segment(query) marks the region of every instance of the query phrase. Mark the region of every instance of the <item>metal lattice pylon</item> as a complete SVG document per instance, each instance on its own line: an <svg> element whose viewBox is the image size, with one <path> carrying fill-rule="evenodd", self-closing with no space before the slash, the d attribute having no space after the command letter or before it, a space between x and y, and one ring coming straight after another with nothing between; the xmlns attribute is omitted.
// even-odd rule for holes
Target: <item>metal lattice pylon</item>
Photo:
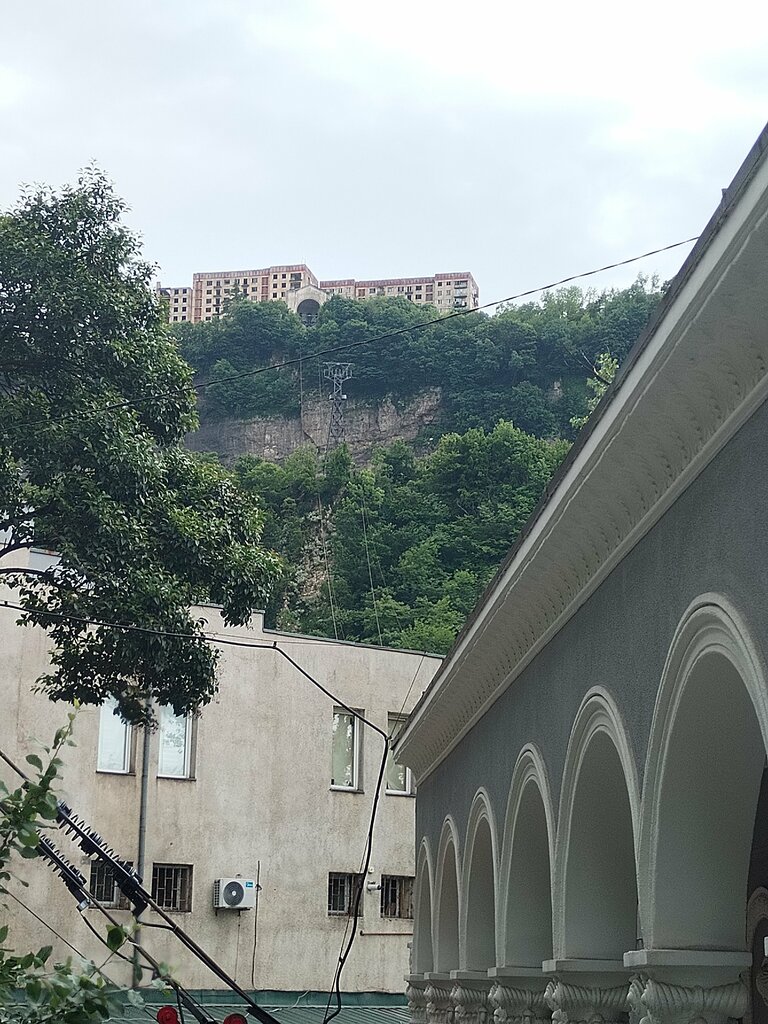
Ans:
<svg viewBox="0 0 768 1024"><path fill-rule="evenodd" d="M328 362L324 364L323 373L325 378L331 380L333 384L333 390L329 397L331 408L327 448L328 452L344 442L344 403L348 397L342 392L342 383L352 377L352 363Z"/></svg>

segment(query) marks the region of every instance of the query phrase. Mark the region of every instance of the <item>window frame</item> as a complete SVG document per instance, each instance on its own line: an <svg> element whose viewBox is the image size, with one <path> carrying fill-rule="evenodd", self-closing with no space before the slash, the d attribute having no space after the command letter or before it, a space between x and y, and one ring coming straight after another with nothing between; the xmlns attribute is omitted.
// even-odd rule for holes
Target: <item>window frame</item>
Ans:
<svg viewBox="0 0 768 1024"><path fill-rule="evenodd" d="M192 913L193 876L193 865L189 864L165 863L159 862L152 865L151 895L154 901L165 911L169 913ZM178 906L171 906L159 899L159 879L158 874L159 870L168 871L179 871L179 893ZM181 881L182 877L185 881L186 889L182 890ZM181 899L181 892L183 891L185 899Z"/></svg>
<svg viewBox="0 0 768 1024"><path fill-rule="evenodd" d="M385 771L385 795L405 797L411 797L415 796L412 771L409 767L396 765L391 747L388 752L388 759ZM405 772L405 789L390 789L389 784L389 771L390 761L398 767L403 767ZM408 715L392 712L387 715L388 733L391 743L396 737L397 733L393 726L393 722L402 727L408 719Z"/></svg>
<svg viewBox="0 0 768 1024"><path fill-rule="evenodd" d="M349 918L353 916L355 899L357 888L361 890L358 914L358 919L364 916L365 875L354 872L336 872L330 871L328 875L327 892L327 916L333 918ZM333 883L344 881L345 910L335 910L331 908L331 887Z"/></svg>
<svg viewBox="0 0 768 1024"><path fill-rule="evenodd" d="M341 792L362 792L362 731L360 727L360 717L364 712L359 709L354 708L350 710L340 706L334 706L332 716L331 761L331 775L330 790ZM334 782L333 771L333 744L334 740L333 725L337 715L351 717L353 725L352 778L352 785L344 785Z"/></svg>
<svg viewBox="0 0 768 1024"><path fill-rule="evenodd" d="M108 698L99 706L99 719L97 739L96 762L96 773L115 775L134 775L135 731L131 725L125 722L118 716L113 713L118 703L115 698ZM107 708L111 708L113 717L117 718L123 728L123 768L117 768L103 767L101 763L103 717Z"/></svg>
<svg viewBox="0 0 768 1024"><path fill-rule="evenodd" d="M381 918L385 920L395 920L414 921L414 890L415 878L411 876L389 875L381 874L380 901L379 912ZM396 906L398 913L385 913L385 903L390 905L393 901ZM408 909L411 913L403 914L404 897L407 883L408 885L407 893L408 897ZM392 888L395 890L394 900L391 899Z"/></svg>
<svg viewBox="0 0 768 1024"><path fill-rule="evenodd" d="M127 910L131 909L131 905L117 885L110 865L98 858L90 862L90 870L87 892L103 906L110 909L120 909ZM106 886L107 878L95 879L94 875L101 874L112 877L112 895L108 898L103 898L103 893ZM96 889L101 886L102 895L100 896ZM127 862L130 868L134 867L132 862Z"/></svg>
<svg viewBox="0 0 768 1024"><path fill-rule="evenodd" d="M183 762L183 774L176 773L172 774L166 771L161 771L161 764L163 737L164 712L173 711L168 705L159 707L158 748L157 753L157 778L184 781L194 780L196 767L197 725L197 719L190 715L183 716L186 726L185 732ZM174 715L174 719L183 717Z"/></svg>

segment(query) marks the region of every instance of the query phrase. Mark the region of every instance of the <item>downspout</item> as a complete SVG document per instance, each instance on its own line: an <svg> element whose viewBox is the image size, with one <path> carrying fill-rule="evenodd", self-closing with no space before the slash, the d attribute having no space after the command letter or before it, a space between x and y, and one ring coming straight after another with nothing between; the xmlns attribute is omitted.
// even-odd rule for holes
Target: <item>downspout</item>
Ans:
<svg viewBox="0 0 768 1024"><path fill-rule="evenodd" d="M135 869L143 881L145 869L146 829L148 793L148 774L150 739L150 730L146 724L143 729L139 819L138 828L138 845ZM139 987L142 972L140 962L140 955L138 949L134 946L133 959L133 974L132 987L135 989ZM141 928L138 922L133 936L138 945L141 941Z"/></svg>

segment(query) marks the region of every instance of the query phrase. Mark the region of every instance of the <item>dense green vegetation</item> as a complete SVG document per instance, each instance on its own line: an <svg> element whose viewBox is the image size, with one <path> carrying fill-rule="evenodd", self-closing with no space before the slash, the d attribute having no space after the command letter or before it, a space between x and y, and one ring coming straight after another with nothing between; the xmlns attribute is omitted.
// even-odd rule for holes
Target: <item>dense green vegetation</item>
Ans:
<svg viewBox="0 0 768 1024"><path fill-rule="evenodd" d="M374 339L350 352L355 378L347 388L352 397L376 399L389 395L397 402L430 386L442 388L441 425L415 449L400 441L375 453L371 466L356 468L344 447L322 459L311 446L294 452L282 465L243 455L234 468L240 486L259 497L266 516L263 541L284 556L284 575L268 609L268 622L312 633L441 652L446 650L515 539L561 459L647 321L661 294L657 281L640 278L631 287L599 294L569 287L522 306L502 309L493 317L478 313L444 319L421 330L418 326L438 314L396 298L353 301L334 298L322 308L317 325L307 328L281 303L255 304L235 298L224 320L177 327L182 351L204 381L299 357L295 365L206 388L201 414L209 419L297 413L301 394L318 388L319 350ZM396 332L395 336L379 343L376 337Z"/></svg>
<svg viewBox="0 0 768 1024"><path fill-rule="evenodd" d="M93 169L59 193L44 189L26 191L18 205L0 218L0 556L36 547L57 550L61 560L44 571L19 569L11 579L18 585L24 621L44 628L52 641L51 669L39 682L49 697L98 705L112 695L125 719L137 722L153 718L153 704L172 705L177 713L197 711L216 691L216 657L189 606L209 601L221 604L228 623L243 623L263 603L278 572L278 560L260 545L262 515L255 499L239 491L220 467L197 459L183 445L184 436L198 423L190 369L181 357L150 286L152 268L141 260L139 240L121 223L124 205L103 175ZM89 622L122 624L139 629L118 630ZM2 570L11 573L15 562L10 558Z"/></svg>
<svg viewBox="0 0 768 1024"><path fill-rule="evenodd" d="M335 297L321 308L317 325L307 328L281 303L256 303L234 299L224 319L196 324L181 324L175 327L183 354L202 380L216 379L299 356L301 362L282 371L272 371L206 388L200 412L204 419L297 413L301 394L318 388L319 350L372 339L345 356L354 363L354 378L347 389L352 398L380 398L389 394L399 401L430 386L442 388L442 430L462 432L478 426L491 431L498 420L505 419L537 437L574 437L571 420L586 412L588 396L586 381L600 353L609 352L621 362L645 324L661 293L656 280L640 278L629 288L596 293L571 287L543 295L540 301L503 309L494 316L477 313L445 318L423 330L419 325L438 316L435 309L416 306L403 299L379 298L357 301ZM380 343L376 338L396 331L401 333Z"/></svg>
<svg viewBox="0 0 768 1024"><path fill-rule="evenodd" d="M568 442L540 440L502 421L490 433L478 427L461 434L444 434L433 453L418 459L403 441L379 450L369 468L355 469L345 448L338 448L322 463L312 447L298 450L281 466L245 455L235 467L241 485L259 495L267 511L264 539L286 555L286 576L269 616L284 626L312 633L432 651L445 651L530 513L544 487L567 450ZM329 591L325 557L331 567Z"/></svg>

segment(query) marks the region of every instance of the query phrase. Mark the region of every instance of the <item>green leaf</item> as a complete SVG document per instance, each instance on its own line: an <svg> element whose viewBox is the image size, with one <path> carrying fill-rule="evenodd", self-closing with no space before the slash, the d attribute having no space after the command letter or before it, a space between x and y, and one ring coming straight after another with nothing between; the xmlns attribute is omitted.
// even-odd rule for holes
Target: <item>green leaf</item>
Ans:
<svg viewBox="0 0 768 1024"><path fill-rule="evenodd" d="M119 926L111 926L107 932L107 944L109 949L113 952L119 950L126 940L126 934L123 928Z"/></svg>
<svg viewBox="0 0 768 1024"><path fill-rule="evenodd" d="M38 755L32 753L27 755L25 759L27 763L32 765L42 772L43 769L43 765L42 761Z"/></svg>

